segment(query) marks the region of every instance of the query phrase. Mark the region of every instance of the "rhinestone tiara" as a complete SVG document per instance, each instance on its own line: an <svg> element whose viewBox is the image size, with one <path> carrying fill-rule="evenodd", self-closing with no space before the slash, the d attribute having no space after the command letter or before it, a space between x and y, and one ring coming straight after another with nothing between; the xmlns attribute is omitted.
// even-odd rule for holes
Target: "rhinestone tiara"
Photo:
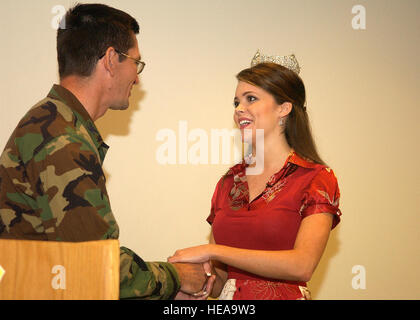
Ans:
<svg viewBox="0 0 420 320"><path fill-rule="evenodd" d="M251 62L251 67L252 67L260 63L271 62L271 63L275 63L283 66L293 71L297 74L301 73L300 72L300 67L296 58L294 54L289 55L285 56L273 56L261 55L260 51L258 50L254 56Z"/></svg>

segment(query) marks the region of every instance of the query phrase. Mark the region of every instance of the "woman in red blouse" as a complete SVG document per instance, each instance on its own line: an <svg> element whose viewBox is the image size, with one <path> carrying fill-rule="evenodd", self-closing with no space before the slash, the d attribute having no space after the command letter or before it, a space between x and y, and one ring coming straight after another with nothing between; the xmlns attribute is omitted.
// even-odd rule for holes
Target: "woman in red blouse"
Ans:
<svg viewBox="0 0 420 320"><path fill-rule="evenodd" d="M218 182L212 198L210 215L207 220L212 226L210 244L179 250L170 258L170 262L198 262L212 261L218 276L211 295L220 299L275 299L311 299L305 283L310 280L326 246L330 231L340 220L341 213L338 207L340 194L336 178L332 170L326 166L319 156L312 138L305 102L306 98L304 84L298 75L299 69L292 70L276 63L260 63L237 74L238 83L234 100L234 120L246 140L245 128L252 132L252 153L254 164L263 161L262 173L250 175L252 165L245 161L232 167ZM264 152L257 154L257 129L263 129Z"/></svg>

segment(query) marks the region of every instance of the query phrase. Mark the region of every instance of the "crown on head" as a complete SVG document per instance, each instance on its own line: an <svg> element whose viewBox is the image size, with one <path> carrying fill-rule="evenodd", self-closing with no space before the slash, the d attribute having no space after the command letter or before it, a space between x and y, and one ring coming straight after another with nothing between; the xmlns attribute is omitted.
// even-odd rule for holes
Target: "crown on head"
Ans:
<svg viewBox="0 0 420 320"><path fill-rule="evenodd" d="M253 58L251 62L251 67L252 67L260 63L262 63L269 62L278 64L289 69L293 71L298 75L300 71L300 67L298 62L294 54L289 55L285 56L271 56L261 55L259 50L258 50Z"/></svg>

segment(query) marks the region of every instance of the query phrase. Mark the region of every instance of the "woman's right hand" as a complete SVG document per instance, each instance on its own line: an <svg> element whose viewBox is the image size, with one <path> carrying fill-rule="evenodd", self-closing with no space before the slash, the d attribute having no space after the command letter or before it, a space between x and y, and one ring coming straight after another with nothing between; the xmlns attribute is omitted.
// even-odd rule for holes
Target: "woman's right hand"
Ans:
<svg viewBox="0 0 420 320"><path fill-rule="evenodd" d="M174 255L168 258L168 262L173 263L180 263L184 262L193 263L202 263L207 262L213 258L213 253L217 245L211 244L202 245L178 250L174 254Z"/></svg>

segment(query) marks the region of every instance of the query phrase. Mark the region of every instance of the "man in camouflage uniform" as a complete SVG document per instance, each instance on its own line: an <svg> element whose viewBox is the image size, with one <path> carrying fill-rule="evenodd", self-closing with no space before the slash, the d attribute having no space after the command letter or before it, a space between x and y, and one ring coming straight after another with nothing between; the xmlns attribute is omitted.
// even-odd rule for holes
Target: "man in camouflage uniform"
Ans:
<svg viewBox="0 0 420 320"><path fill-rule="evenodd" d="M54 85L46 98L33 106L21 120L12 134L0 158L0 238L54 241L82 241L119 238L119 229L111 209L102 166L108 147L103 141L94 122L109 109L124 109L128 107L128 99L132 86L138 83L138 75L143 69L136 37L139 27L135 19L123 12L107 6L96 5L78 5L68 11L65 17L65 26L57 32L57 46L60 80L60 85ZM186 264L173 264L162 262L145 262L129 248L120 247L120 298L171 299L177 295L181 298L187 297L180 290L190 293L201 290L207 279L202 265Z"/></svg>

